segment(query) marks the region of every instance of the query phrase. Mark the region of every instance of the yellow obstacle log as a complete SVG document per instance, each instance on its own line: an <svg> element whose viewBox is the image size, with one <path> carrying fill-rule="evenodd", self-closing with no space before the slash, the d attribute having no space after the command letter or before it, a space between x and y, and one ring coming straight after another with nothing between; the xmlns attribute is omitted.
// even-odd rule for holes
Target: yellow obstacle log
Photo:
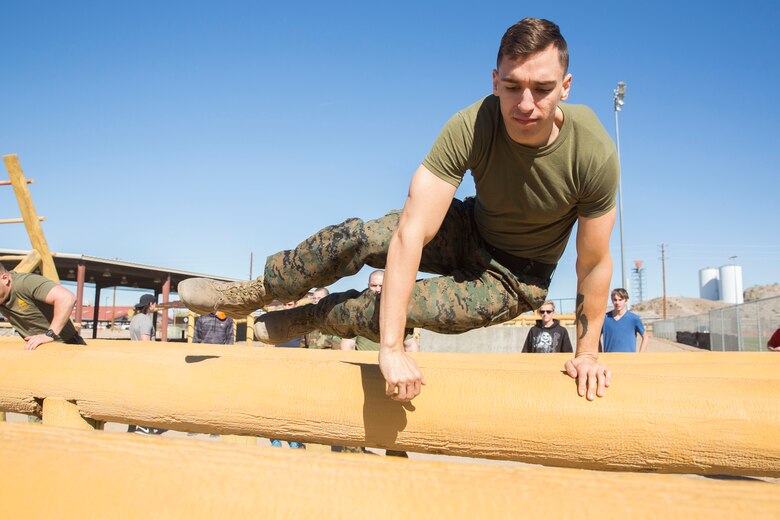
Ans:
<svg viewBox="0 0 780 520"><path fill-rule="evenodd" d="M637 516L728 518L771 518L780 511L780 496L769 483L744 481L723 481L681 476L591 472L582 470L517 466L513 467L425 461L394 460L360 455L341 455L197 442L179 439L72 430L44 426L0 423L0 514L4 518L87 518L99 511L113 518L161 517L166 518L394 518L542 518L585 517L632 518Z"/></svg>
<svg viewBox="0 0 780 520"><path fill-rule="evenodd" d="M429 384L411 404L396 403L384 395L384 382L373 355L358 352L326 353L306 350L238 347L161 346L150 342L118 345L109 341L91 341L88 347L47 344L35 351L23 351L21 341L0 343L0 410L35 414L38 400L53 395L76 402L83 416L97 420L146 425L179 430L290 439L321 444L363 446L521 461L566 467L663 472L780 476L780 445L775 440L780 427L780 357L772 353L751 355L756 369L765 364L775 368L770 378L724 377L744 354L676 354L686 367L685 375L643 374L642 363L651 363L654 354L617 358L626 367L635 358L637 365L622 373L617 367L607 397L590 402L576 396L574 382L542 356L528 355L514 364L471 360L469 354L430 354L417 356ZM670 357L656 355L667 364Z"/></svg>

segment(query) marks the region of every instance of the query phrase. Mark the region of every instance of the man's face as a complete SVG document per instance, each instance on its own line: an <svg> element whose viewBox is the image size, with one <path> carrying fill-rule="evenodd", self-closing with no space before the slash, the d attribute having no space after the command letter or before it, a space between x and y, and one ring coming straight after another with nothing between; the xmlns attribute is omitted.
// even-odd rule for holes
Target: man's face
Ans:
<svg viewBox="0 0 780 520"><path fill-rule="evenodd" d="M527 146L540 147L549 143L553 130L557 108L560 101L567 99L569 92L572 78L571 74L564 75L564 69L560 62L557 51L552 45L543 51L521 58L505 56L501 59L498 70L493 70L493 93L500 98L501 111L508 134L516 142Z"/></svg>
<svg viewBox="0 0 780 520"><path fill-rule="evenodd" d="M549 325L553 320L554 315L554 311L552 305L546 304L541 307L538 312L539 312L543 325Z"/></svg>
<svg viewBox="0 0 780 520"><path fill-rule="evenodd" d="M12 282L11 275L7 272L3 272L5 273L0 274L0 304L5 303L9 297L11 290Z"/></svg>
<svg viewBox="0 0 780 520"><path fill-rule="evenodd" d="M369 277L369 281L368 288L372 291L376 293L381 293L383 282L384 273L376 273Z"/></svg>
<svg viewBox="0 0 780 520"><path fill-rule="evenodd" d="M320 290L316 290L318 291L314 291L312 295L311 300L313 304L317 304L320 300L328 294L327 292Z"/></svg>
<svg viewBox="0 0 780 520"><path fill-rule="evenodd" d="M625 307L626 303L626 301L621 295L617 294L616 294L612 297L612 301L614 309L614 310L618 312L622 312Z"/></svg>

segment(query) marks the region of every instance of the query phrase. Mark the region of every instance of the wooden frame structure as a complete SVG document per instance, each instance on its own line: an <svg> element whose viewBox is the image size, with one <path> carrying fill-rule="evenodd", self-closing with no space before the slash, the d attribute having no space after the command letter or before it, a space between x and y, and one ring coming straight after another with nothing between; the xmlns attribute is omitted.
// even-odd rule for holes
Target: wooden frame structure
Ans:
<svg viewBox="0 0 780 520"><path fill-rule="evenodd" d="M33 251L14 268L18 272L31 272L40 266L42 275L59 283L59 277L40 222L46 218L39 216L32 200L28 185L34 183L34 180L25 178L17 154L2 156L11 182L0 181L0 186L10 184L13 188L22 217L18 219L15 218L0 220L0 224L17 223L24 223Z"/></svg>

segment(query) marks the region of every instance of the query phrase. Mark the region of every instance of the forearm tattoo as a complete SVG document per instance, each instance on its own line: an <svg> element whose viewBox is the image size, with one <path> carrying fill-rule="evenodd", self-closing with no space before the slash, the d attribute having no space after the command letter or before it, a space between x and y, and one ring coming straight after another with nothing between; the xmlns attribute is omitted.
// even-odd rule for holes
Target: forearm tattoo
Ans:
<svg viewBox="0 0 780 520"><path fill-rule="evenodd" d="M577 339L583 339L587 333L588 329L588 319L584 312L584 300L585 298L583 294L577 294L576 301L576 323L581 326L581 334Z"/></svg>

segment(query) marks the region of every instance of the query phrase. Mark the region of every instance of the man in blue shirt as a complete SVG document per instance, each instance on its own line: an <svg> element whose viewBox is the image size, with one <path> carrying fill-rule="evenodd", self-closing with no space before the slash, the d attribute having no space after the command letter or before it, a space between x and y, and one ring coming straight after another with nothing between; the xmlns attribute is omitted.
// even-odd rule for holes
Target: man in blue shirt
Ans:
<svg viewBox="0 0 780 520"><path fill-rule="evenodd" d="M626 290L622 288L612 290L611 297L614 309L607 313L602 327L603 343L603 352L636 352L636 335L639 335L642 339L638 352L646 352L648 339L641 320L637 315L627 309L629 296Z"/></svg>

